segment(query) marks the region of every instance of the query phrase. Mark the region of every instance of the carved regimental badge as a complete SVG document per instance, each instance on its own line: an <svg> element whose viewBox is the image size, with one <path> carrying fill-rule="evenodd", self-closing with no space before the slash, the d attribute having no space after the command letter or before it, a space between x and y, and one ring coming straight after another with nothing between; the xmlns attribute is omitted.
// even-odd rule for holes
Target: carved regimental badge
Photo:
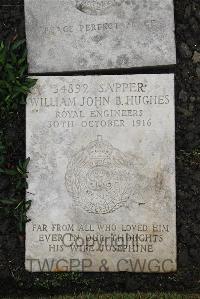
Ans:
<svg viewBox="0 0 200 299"><path fill-rule="evenodd" d="M89 213L100 214L111 213L120 208L127 205L129 200L133 199L133 187L134 177L133 172L134 166L127 156L119 150L115 148L108 142L103 140L102 136L98 136L96 140L91 142L84 148L73 155L67 166L65 181L67 190L70 195L75 201L75 205L82 208Z"/></svg>
<svg viewBox="0 0 200 299"><path fill-rule="evenodd" d="M112 8L120 5L125 1L123 0L76 0L76 8L80 11L87 14L92 15L103 15L109 13Z"/></svg>

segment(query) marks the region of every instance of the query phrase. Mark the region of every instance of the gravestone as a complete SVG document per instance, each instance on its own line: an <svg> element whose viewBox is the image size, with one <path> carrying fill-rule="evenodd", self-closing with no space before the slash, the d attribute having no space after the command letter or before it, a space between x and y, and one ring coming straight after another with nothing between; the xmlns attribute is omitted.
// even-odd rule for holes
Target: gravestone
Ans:
<svg viewBox="0 0 200 299"><path fill-rule="evenodd" d="M26 133L27 157L30 157L27 200L33 200L28 216L31 220L26 226L26 269L30 271L98 271L167 272L176 271L176 234L175 211L175 143L174 108L174 74L150 74L142 75L52 77L40 76L27 101Z"/></svg>
<svg viewBox="0 0 200 299"><path fill-rule="evenodd" d="M176 63L174 33L174 15L173 0L61 0L25 0L26 33L28 50L29 70L30 73L47 73L86 70L110 69L166 65L171 65Z"/></svg>

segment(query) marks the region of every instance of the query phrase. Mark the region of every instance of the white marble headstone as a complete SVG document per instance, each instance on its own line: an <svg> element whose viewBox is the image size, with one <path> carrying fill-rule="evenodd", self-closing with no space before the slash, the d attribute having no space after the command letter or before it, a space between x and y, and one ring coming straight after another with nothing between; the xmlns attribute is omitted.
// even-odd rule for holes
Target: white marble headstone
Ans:
<svg viewBox="0 0 200 299"><path fill-rule="evenodd" d="M93 70L168 65L176 64L174 32L174 13L173 0L25 0L26 35L27 39L29 67L29 72L34 73L62 72L84 70Z"/></svg>
<svg viewBox="0 0 200 299"><path fill-rule="evenodd" d="M148 75L54 77L37 77L38 81L28 98L26 124L27 157L30 157L27 200L32 200L32 205L28 215L31 219L26 228L26 269L30 271L121 271L144 272L168 272L176 270L176 233L175 210L175 160L174 91L174 74Z"/></svg>

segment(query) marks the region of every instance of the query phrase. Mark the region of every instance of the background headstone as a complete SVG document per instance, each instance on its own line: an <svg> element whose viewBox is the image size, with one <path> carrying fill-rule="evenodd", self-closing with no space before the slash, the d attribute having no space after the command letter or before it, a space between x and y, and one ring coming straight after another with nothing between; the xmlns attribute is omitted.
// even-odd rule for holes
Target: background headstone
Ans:
<svg viewBox="0 0 200 299"><path fill-rule="evenodd" d="M27 200L32 200L32 205L28 215L31 219L26 228L26 270L33 271L120 271L145 272L168 272L176 270L176 232L175 209L175 170L174 81L174 74L144 75L54 77L37 77L38 81L28 98L26 124L27 157L30 157Z"/></svg>
<svg viewBox="0 0 200 299"><path fill-rule="evenodd" d="M63 72L67 71L90 70L125 68L148 66L170 65L176 63L174 32L174 15L173 0L91 0L25 0L26 33L28 49L29 63L29 72L34 73Z"/></svg>

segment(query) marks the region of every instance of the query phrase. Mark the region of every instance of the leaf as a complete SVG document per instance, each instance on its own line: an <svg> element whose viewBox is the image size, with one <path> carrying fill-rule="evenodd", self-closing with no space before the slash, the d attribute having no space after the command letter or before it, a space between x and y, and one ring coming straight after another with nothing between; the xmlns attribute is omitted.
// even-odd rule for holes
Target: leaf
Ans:
<svg viewBox="0 0 200 299"><path fill-rule="evenodd" d="M17 62L17 58L15 54L11 52L10 55L11 55L12 63L12 64L16 64Z"/></svg>
<svg viewBox="0 0 200 299"><path fill-rule="evenodd" d="M17 166L17 171L21 174L23 175L24 174L21 168Z"/></svg>
<svg viewBox="0 0 200 299"><path fill-rule="evenodd" d="M13 51L17 49L22 45L25 43L25 39L22 39L24 40L20 40L15 42L14 43L11 48L12 48Z"/></svg>
<svg viewBox="0 0 200 299"><path fill-rule="evenodd" d="M4 80L0 80L0 88L5 88L6 86L6 81Z"/></svg>
<svg viewBox="0 0 200 299"><path fill-rule="evenodd" d="M6 50L4 49L3 48L0 52L0 65L4 65L6 61L6 55L7 57L6 53Z"/></svg>
<svg viewBox="0 0 200 299"><path fill-rule="evenodd" d="M1 199L0 203L1 201L1 204L6 205L11 205L15 204L15 200L11 199Z"/></svg>
<svg viewBox="0 0 200 299"><path fill-rule="evenodd" d="M20 201L16 207L15 206L15 210L21 207L23 203L23 201Z"/></svg>
<svg viewBox="0 0 200 299"><path fill-rule="evenodd" d="M18 173L16 169L5 169L4 172L5 174L13 176L17 175Z"/></svg>
<svg viewBox="0 0 200 299"><path fill-rule="evenodd" d="M7 72L8 78L7 76L8 80L9 81L15 81L15 74L13 66L7 63L5 66L5 71Z"/></svg>
<svg viewBox="0 0 200 299"><path fill-rule="evenodd" d="M27 57L22 57L22 58L17 61L19 62L17 62L19 66L23 63L25 62L26 58Z"/></svg>
<svg viewBox="0 0 200 299"><path fill-rule="evenodd" d="M36 85L37 79L29 79L31 78L27 79L27 86L30 88L34 87L35 83Z"/></svg>
<svg viewBox="0 0 200 299"><path fill-rule="evenodd" d="M26 204L26 211L28 211L31 206L32 202L32 200L29 200L25 202Z"/></svg>
<svg viewBox="0 0 200 299"><path fill-rule="evenodd" d="M19 76L22 77L27 69L27 65L25 65L21 67L19 72Z"/></svg>
<svg viewBox="0 0 200 299"><path fill-rule="evenodd" d="M24 161L23 166L26 171L27 169L27 167L30 161L30 157L29 157Z"/></svg>

